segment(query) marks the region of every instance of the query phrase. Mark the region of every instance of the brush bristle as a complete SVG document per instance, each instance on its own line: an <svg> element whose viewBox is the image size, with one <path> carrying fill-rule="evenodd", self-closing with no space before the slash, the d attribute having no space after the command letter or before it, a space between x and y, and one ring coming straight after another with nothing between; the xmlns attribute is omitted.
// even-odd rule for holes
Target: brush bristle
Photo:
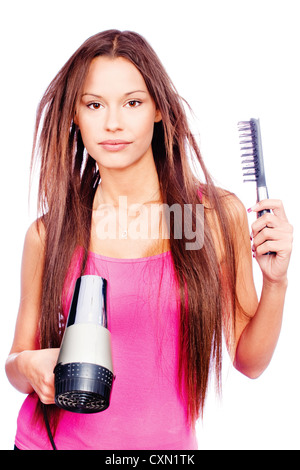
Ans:
<svg viewBox="0 0 300 470"><path fill-rule="evenodd" d="M256 182L259 174L258 162L257 145L256 127L252 121L238 121L239 140L241 152L242 167L244 182Z"/></svg>

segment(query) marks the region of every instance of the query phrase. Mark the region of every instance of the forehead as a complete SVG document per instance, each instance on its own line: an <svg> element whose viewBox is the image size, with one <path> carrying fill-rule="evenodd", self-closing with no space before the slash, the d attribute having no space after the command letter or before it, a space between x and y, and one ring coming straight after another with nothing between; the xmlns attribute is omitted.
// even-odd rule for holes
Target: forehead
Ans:
<svg viewBox="0 0 300 470"><path fill-rule="evenodd" d="M89 69L83 88L84 93L88 92L93 93L97 92L102 94L117 91L121 93L130 91L129 88L133 90L141 90L148 91L144 80L141 74L138 70L129 60L120 57L116 58L112 58L100 56L94 59L91 63Z"/></svg>

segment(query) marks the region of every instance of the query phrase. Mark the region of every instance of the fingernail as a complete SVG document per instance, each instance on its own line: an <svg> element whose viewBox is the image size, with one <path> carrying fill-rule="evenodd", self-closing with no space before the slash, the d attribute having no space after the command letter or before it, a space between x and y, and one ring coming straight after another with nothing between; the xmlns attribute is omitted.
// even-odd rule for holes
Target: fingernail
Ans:
<svg viewBox="0 0 300 470"><path fill-rule="evenodd" d="M248 208L247 211L248 213L252 212L252 208Z"/></svg>

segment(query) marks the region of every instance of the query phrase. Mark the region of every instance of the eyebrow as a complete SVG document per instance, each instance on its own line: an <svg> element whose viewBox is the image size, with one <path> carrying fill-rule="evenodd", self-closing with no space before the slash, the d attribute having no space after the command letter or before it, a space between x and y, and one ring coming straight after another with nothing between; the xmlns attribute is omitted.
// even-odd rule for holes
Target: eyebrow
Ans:
<svg viewBox="0 0 300 470"><path fill-rule="evenodd" d="M99 95L92 93L87 92L82 94L82 97L87 95L92 96L96 98L100 98L98 99L104 98L100 95ZM126 96L130 96L128 95L134 94L139 92L147 94L145 93L148 93L144 90L133 90L135 91L128 92L123 95Z"/></svg>

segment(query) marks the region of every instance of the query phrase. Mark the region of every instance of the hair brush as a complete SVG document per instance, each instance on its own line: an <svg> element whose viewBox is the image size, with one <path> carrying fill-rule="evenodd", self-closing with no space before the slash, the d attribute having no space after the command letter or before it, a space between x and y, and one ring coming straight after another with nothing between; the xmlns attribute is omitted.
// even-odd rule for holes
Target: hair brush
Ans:
<svg viewBox="0 0 300 470"><path fill-rule="evenodd" d="M269 199L265 173L262 147L262 143L259 119L252 118L248 121L242 121L238 122L239 139L241 152L243 177L244 177L244 182L256 182L257 202L258 202L264 199ZM263 210L258 213L258 217L260 217L271 210ZM272 251L265 254L274 254Z"/></svg>

